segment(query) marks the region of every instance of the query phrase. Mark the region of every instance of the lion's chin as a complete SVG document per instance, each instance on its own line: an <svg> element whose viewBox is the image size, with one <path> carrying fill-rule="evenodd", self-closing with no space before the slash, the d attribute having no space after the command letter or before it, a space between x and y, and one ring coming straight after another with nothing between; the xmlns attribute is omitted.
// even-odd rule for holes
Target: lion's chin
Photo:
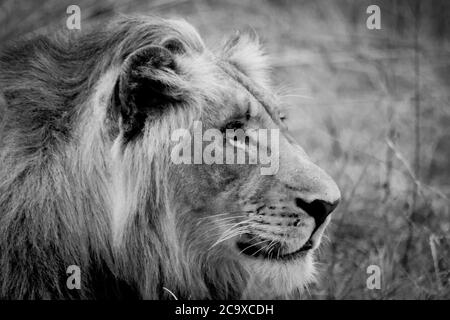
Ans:
<svg viewBox="0 0 450 320"><path fill-rule="evenodd" d="M308 285L314 282L316 272L313 260L313 252L309 251L303 255L294 260L284 261L273 260L255 259L247 258L244 263L250 276L250 280L243 297L245 299L279 299L300 298L300 294L306 289Z"/></svg>

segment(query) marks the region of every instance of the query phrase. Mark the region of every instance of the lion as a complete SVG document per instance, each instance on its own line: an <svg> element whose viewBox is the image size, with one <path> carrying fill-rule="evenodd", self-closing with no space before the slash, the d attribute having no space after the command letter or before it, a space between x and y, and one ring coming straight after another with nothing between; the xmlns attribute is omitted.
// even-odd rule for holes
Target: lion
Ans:
<svg viewBox="0 0 450 320"><path fill-rule="evenodd" d="M129 16L116 18L102 27L92 28L87 31L39 35L10 45L0 56L0 164L0 297L5 299L173 299L248 299L289 298L301 293L315 278L314 253L340 197L339 189L333 179L314 163L289 134L279 110L281 99L270 79L267 57L258 38L250 32L236 34L217 50L208 49L194 27L183 20ZM205 129L232 130L246 128L279 130L279 165L276 174L260 175L260 164L175 164L171 159L171 133L180 128L191 130L193 121L201 121ZM69 266L78 266L80 271L80 288L71 288L67 283Z"/></svg>

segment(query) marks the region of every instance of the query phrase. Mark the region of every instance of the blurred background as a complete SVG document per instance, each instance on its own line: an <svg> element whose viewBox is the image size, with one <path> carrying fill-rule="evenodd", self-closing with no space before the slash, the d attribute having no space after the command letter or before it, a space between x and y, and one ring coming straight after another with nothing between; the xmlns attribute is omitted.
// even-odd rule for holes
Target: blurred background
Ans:
<svg viewBox="0 0 450 320"><path fill-rule="evenodd" d="M171 17L182 17L197 27L208 45L216 48L226 36L239 29L252 28L261 36L272 59L273 80L280 85L290 106L287 110L289 128L311 157L334 177L341 188L343 199L328 230L328 240L320 251L319 267L322 272L319 283L309 289L308 299L450 299L450 0L362 0L358 1L342 0L228 0L224 1L202 0L113 1L109 0L0 0L0 49L10 40L37 32L66 28L67 6L74 4L81 8L81 28L89 23L108 19L118 13L148 13ZM377 4L381 10L381 30L370 30L366 28L367 6ZM367 268L372 265L379 266L381 273L381 288L370 290L367 286Z"/></svg>

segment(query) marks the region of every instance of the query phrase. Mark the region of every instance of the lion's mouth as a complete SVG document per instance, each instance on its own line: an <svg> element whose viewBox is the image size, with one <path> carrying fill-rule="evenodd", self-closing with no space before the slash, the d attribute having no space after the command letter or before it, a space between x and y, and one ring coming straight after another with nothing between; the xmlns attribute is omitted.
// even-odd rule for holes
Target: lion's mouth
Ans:
<svg viewBox="0 0 450 320"><path fill-rule="evenodd" d="M260 238L256 240L254 237L250 240L242 240L237 242L237 246L241 253L247 256L254 258L285 261L294 260L299 258L305 256L307 252L313 248L313 242L311 238L301 247L295 250L290 249L284 244L280 242L274 242L270 240Z"/></svg>

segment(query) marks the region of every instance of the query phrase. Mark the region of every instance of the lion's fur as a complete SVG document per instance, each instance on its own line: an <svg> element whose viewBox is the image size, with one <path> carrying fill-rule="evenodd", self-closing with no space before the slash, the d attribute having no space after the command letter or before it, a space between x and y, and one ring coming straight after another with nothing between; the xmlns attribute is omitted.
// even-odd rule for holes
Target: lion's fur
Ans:
<svg viewBox="0 0 450 320"><path fill-rule="evenodd" d="M158 221L160 212L167 210L164 169L165 159L154 159L161 151L157 136L168 136L168 124L162 123L146 129L145 134L150 136L127 148L119 160L112 150L112 156L106 155L111 134L104 127L105 112L112 86L123 58L144 45L161 43L172 38L180 40L191 50L203 51L203 44L194 29L184 22L151 18L122 18L112 23L105 29L78 36L64 34L53 37L39 36L25 42L19 42L5 51L1 57L0 86L5 101L1 100L0 179L0 290L1 298L75 298L130 297L165 298L164 285L184 297L199 297L226 296L227 284L214 283L217 293L209 293L206 280L203 272L219 272L215 270L190 270L189 262L179 263L175 246L171 246L175 230L165 230L174 224ZM112 232L113 224L121 224L110 217L110 210L122 210L122 206L133 206L134 219L129 219L128 232L137 236L124 239L120 245L127 248L119 254L114 254ZM66 268L70 265L79 265L82 271L82 290L68 290L66 286ZM124 198L111 198L110 181L116 179L121 180L114 184L124 189L112 191L115 196ZM233 264L222 270L230 273L230 281L235 283ZM154 221L153 230L146 231L149 220ZM143 145L150 140L154 145ZM185 284L183 289L178 287L180 283Z"/></svg>
<svg viewBox="0 0 450 320"><path fill-rule="evenodd" d="M227 78L220 74L215 55L208 51L196 31L187 23L177 20L165 20L154 17L132 18L123 17L101 28L78 35L67 33L50 37L39 35L32 39L14 44L0 56L0 220L0 297L12 299L29 298L61 299L130 298L171 298L164 287L180 298L236 298L280 296L311 280L313 272L309 262L300 266L301 273L293 274L292 266L280 266L286 269L283 275L277 274L276 266L245 266L236 258L226 259L227 246L211 248L211 224L201 222L205 215L221 212L196 213L196 204L209 204L208 194L196 193L200 182L184 179L190 171L179 171L171 165L169 157L169 134L178 127L188 127L200 114L200 107L214 116L218 112L211 105L227 105L223 90L228 88ZM169 95L177 102L165 104L164 116L155 113L151 122L140 123L133 110L117 111L117 106L123 98L119 81L137 74L125 72L132 54L149 45L170 47L176 52L181 44L187 55L177 55L177 76L171 70L162 74L159 70L139 69L144 75L162 77ZM241 36L226 45L220 55L242 70L263 88L270 86L265 74L266 64L258 44L247 36ZM66 268L75 264L81 268L81 290L68 290ZM250 282L266 281L267 277L272 278L274 290L269 295L262 294L257 283L249 287ZM223 181L208 181L204 178L207 189L223 191ZM138 139L134 131L125 131L135 120L140 127ZM230 91L227 97L233 97L236 91ZM228 179L235 173L226 172ZM262 270L255 276L254 269Z"/></svg>

